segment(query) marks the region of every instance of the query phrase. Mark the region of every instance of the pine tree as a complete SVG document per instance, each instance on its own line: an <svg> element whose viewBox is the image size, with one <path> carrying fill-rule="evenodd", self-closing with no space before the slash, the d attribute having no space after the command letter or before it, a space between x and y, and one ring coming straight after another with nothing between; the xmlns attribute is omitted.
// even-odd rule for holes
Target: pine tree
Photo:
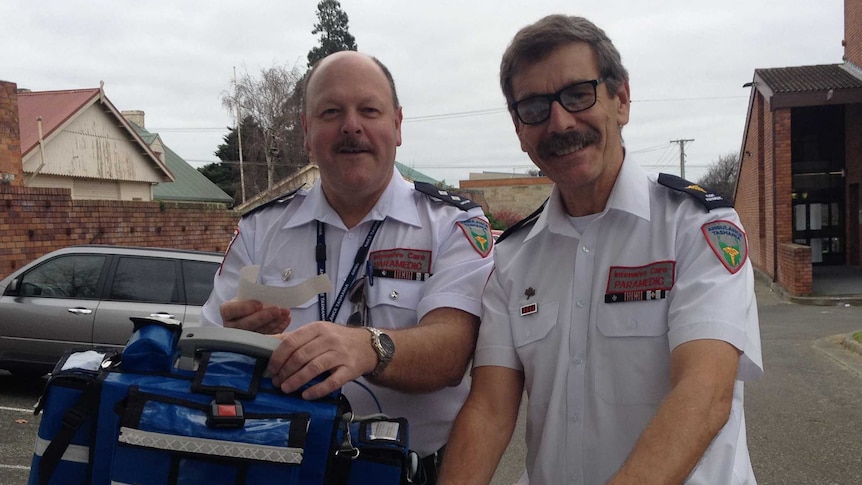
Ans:
<svg viewBox="0 0 862 485"><path fill-rule="evenodd" d="M321 0L318 4L317 21L311 34L320 34L319 39L320 45L311 49L308 54L308 67L312 67L319 60L335 52L347 50L357 51L356 39L348 32L348 15L342 10L339 0Z"/></svg>

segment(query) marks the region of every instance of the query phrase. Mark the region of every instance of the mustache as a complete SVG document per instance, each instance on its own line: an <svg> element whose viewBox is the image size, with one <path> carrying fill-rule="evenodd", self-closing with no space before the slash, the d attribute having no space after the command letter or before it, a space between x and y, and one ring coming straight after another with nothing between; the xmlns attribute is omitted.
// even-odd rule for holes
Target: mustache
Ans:
<svg viewBox="0 0 862 485"><path fill-rule="evenodd" d="M597 131L589 129L585 131L574 131L562 133L556 133L539 143L537 149L539 156L543 158L550 157L559 152L573 147L590 145L598 142L601 137Z"/></svg>
<svg viewBox="0 0 862 485"><path fill-rule="evenodd" d="M358 152L360 151L373 152L374 150L372 145L366 141L360 138L352 136L344 136L335 143L334 148L335 152L348 151Z"/></svg>

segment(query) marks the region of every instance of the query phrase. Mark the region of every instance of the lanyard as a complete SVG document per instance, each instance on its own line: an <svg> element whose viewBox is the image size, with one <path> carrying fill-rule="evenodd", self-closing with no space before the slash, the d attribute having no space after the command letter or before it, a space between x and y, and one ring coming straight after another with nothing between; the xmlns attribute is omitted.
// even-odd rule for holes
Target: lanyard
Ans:
<svg viewBox="0 0 862 485"><path fill-rule="evenodd" d="M353 265L345 281L337 295L334 303L328 314L326 313L327 301L327 293L322 293L318 295L319 319L331 322L333 322L339 311L346 296L366 258L372 242L379 228L382 224L384 220L375 220L363 244L359 249L354 259ZM326 255L325 232L324 225L321 221L317 221L317 244L315 254L318 267L318 275L326 273Z"/></svg>

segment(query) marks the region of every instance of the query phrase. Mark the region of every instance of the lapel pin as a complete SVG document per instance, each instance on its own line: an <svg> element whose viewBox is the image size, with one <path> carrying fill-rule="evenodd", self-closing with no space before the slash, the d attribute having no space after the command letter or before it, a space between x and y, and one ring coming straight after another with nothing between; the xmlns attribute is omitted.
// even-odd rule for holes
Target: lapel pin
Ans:
<svg viewBox="0 0 862 485"><path fill-rule="evenodd" d="M525 290L524 295L525 295L527 299L529 299L534 296L535 296L536 292L532 287L530 287Z"/></svg>
<svg viewBox="0 0 862 485"><path fill-rule="evenodd" d="M286 268L282 273L282 277L284 281L289 281L292 275L292 269L290 268Z"/></svg>

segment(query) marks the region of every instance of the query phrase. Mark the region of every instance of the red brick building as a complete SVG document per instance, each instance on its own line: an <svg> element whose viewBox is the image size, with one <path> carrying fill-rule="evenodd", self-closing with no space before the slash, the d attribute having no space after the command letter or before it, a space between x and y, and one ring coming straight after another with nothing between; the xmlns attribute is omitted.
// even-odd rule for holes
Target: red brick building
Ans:
<svg viewBox="0 0 862 485"><path fill-rule="evenodd" d="M859 268L862 263L862 206L860 202L862 179L862 0L845 0L844 62L839 64L761 69L756 69L751 84L751 94L740 156L741 163L734 203L748 234L750 258L756 268L793 295L809 295L812 291L813 266L845 265Z"/></svg>

